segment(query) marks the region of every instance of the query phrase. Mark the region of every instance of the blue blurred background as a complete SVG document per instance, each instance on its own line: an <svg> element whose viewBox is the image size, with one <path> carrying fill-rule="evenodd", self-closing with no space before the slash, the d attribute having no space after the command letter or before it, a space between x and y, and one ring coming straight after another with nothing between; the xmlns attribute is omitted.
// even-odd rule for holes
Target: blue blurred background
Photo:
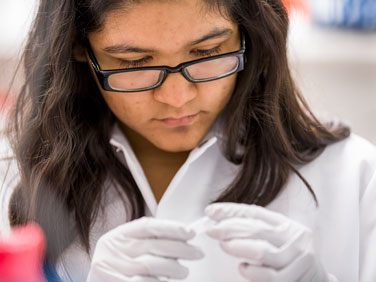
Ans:
<svg viewBox="0 0 376 282"><path fill-rule="evenodd" d="M314 17L315 22L322 25L329 25L341 27L364 29L376 29L376 0L311 0L310 3Z"/></svg>

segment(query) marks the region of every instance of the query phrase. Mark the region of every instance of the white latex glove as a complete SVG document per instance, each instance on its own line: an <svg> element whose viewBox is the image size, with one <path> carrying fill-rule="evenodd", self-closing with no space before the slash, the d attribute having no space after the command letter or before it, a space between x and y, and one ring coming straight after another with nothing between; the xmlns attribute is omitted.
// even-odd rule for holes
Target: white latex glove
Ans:
<svg viewBox="0 0 376 282"><path fill-rule="evenodd" d="M335 277L327 273L320 263L313 249L313 241L311 231L304 226L288 218L281 214L271 211L259 206L233 203L217 203L208 206L205 211L208 217L217 222L215 226L207 230L207 234L211 237L218 240L223 250L230 255L245 259L244 263L240 264L239 268L240 274L250 281L265 282L321 282L338 281Z"/></svg>
<svg viewBox="0 0 376 282"><path fill-rule="evenodd" d="M195 235L194 231L177 222L148 217L144 217L119 226L103 235L97 242L92 260L87 282L125 282L130 281L155 282L163 281L162 278L185 279L188 275L188 269L180 264L177 259L193 260L202 258L203 254L200 250L186 243L186 241L192 239Z"/></svg>

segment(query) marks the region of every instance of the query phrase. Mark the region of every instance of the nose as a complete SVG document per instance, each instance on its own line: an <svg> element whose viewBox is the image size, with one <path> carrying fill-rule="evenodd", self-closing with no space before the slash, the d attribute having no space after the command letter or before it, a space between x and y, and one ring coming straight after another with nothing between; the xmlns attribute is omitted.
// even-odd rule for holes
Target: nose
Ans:
<svg viewBox="0 0 376 282"><path fill-rule="evenodd" d="M162 85L154 90L154 99L162 103L167 104L171 106L176 108L180 108L194 99L197 95L197 89L196 84L192 83L185 79L181 73L170 73L165 80Z"/></svg>

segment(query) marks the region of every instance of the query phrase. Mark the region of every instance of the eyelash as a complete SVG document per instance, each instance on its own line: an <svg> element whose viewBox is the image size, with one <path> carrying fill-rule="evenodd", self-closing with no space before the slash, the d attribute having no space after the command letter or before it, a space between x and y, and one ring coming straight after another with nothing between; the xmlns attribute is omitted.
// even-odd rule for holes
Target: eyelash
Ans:
<svg viewBox="0 0 376 282"><path fill-rule="evenodd" d="M140 67L144 64L148 62L151 58L152 57L147 57L137 60L124 60L120 59L120 61L119 59L121 67L131 68Z"/></svg>
<svg viewBox="0 0 376 282"><path fill-rule="evenodd" d="M212 49L206 50L196 50L192 52L199 56L209 56L220 53L221 51L221 47L219 46L216 47Z"/></svg>
<svg viewBox="0 0 376 282"><path fill-rule="evenodd" d="M147 63L151 58L152 57L147 57L137 60L125 60L119 59L121 67L132 68L140 67ZM215 48L207 50L198 50L198 49L191 52L198 56L203 56L203 57L217 54L221 52L221 47L219 46L215 47Z"/></svg>

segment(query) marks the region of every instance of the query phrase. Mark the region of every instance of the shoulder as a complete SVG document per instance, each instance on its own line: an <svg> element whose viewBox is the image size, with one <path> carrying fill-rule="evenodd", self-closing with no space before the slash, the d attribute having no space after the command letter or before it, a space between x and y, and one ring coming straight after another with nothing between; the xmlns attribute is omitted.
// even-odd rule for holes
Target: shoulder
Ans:
<svg viewBox="0 0 376 282"><path fill-rule="evenodd" d="M341 141L328 145L322 153L315 159L309 163L301 167L299 171L308 182L313 184L313 187L320 187L327 192L332 187L336 187L342 191L352 191L358 194L363 194L369 185L376 172L376 146L362 137L353 134Z"/></svg>
<svg viewBox="0 0 376 282"><path fill-rule="evenodd" d="M337 164L346 165L352 167L353 169L357 167L362 168L368 167L371 169L376 169L376 146L367 140L355 134L351 134L349 137L343 140L327 146L323 153L313 162L325 162L332 165Z"/></svg>

